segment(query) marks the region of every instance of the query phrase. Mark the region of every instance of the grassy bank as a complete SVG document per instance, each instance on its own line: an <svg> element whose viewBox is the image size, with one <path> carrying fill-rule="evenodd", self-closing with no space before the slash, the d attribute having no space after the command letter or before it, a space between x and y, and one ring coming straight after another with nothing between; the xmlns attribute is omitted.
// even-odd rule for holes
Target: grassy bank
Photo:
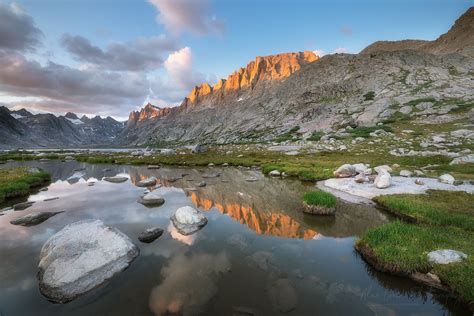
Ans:
<svg viewBox="0 0 474 316"><path fill-rule="evenodd" d="M472 207L474 203L474 195L462 192L430 191L425 195L396 195L379 197L374 200L388 210L400 217L409 221L396 221L369 231L357 242L356 247L363 257L376 268L383 271L406 276L411 276L415 273L432 273L438 276L443 285L447 286L451 291L474 307L474 211ZM439 249L453 249L466 253L468 258L459 263L454 263L446 265L432 264L428 262L427 253Z"/></svg>
<svg viewBox="0 0 474 316"><path fill-rule="evenodd" d="M33 188L38 187L50 181L50 175L43 171L33 173L27 168L10 168L8 169L0 169L0 203L8 199L25 196L28 195Z"/></svg>

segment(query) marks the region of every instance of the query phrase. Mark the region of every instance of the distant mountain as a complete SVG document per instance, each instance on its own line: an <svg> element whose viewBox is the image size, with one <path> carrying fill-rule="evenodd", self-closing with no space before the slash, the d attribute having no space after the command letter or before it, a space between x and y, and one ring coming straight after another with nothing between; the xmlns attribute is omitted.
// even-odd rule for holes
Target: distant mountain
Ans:
<svg viewBox="0 0 474 316"><path fill-rule="evenodd" d="M435 54L442 54L457 53L474 58L474 7L471 7L456 21L450 30L433 41L415 40L387 41L379 41L370 45L361 52L361 54L368 54L382 51L415 50Z"/></svg>
<svg viewBox="0 0 474 316"><path fill-rule="evenodd" d="M0 148L8 149L21 147L28 148L44 148L82 146L106 146L112 144L115 140L116 135L120 134L124 127L124 123L119 122L110 117L104 119L98 116L90 119L85 116L79 119L76 114L69 112L64 116L56 116L52 114L33 114L24 109L12 111L5 107L0 107Z"/></svg>

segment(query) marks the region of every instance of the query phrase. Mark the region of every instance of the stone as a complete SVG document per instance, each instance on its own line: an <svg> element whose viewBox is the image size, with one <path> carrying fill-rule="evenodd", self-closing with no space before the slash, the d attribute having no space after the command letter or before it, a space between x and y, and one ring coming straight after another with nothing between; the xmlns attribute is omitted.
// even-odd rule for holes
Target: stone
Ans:
<svg viewBox="0 0 474 316"><path fill-rule="evenodd" d="M382 169L390 173L392 172L392 168L390 166L386 165L381 165L374 168L374 170L378 173L380 173L380 169L381 171Z"/></svg>
<svg viewBox="0 0 474 316"><path fill-rule="evenodd" d="M351 165L355 168L356 173L363 174L368 168L368 166L366 164L360 163L359 163Z"/></svg>
<svg viewBox="0 0 474 316"><path fill-rule="evenodd" d="M250 177L246 179L245 180L245 181L250 182L254 182L258 181L258 178L254 177Z"/></svg>
<svg viewBox="0 0 474 316"><path fill-rule="evenodd" d="M57 303L66 303L87 292L97 287L128 267L133 260L139 255L139 248L124 234L114 227L106 226L101 220L85 220L68 225L48 239L41 249L38 267L39 291L50 300Z"/></svg>
<svg viewBox="0 0 474 316"><path fill-rule="evenodd" d="M139 181L137 184L138 187L149 187L155 185L157 181L157 178L153 176L152 177Z"/></svg>
<svg viewBox="0 0 474 316"><path fill-rule="evenodd" d="M423 176L424 174L424 172L420 170L414 170L414 175L417 176Z"/></svg>
<svg viewBox="0 0 474 316"><path fill-rule="evenodd" d="M124 182L128 180L128 177L120 176L114 176L110 177L104 177L103 180L108 182L115 183L120 183Z"/></svg>
<svg viewBox="0 0 474 316"><path fill-rule="evenodd" d="M147 169L152 170L156 169L160 169L160 166L158 165L149 165L148 164Z"/></svg>
<svg viewBox="0 0 474 316"><path fill-rule="evenodd" d="M202 153L207 151L207 147L201 144L197 144L193 146L191 150L193 154L194 153Z"/></svg>
<svg viewBox="0 0 474 316"><path fill-rule="evenodd" d="M354 179L355 182L358 183L362 183L369 182L369 178L366 175L362 174L358 174Z"/></svg>
<svg viewBox="0 0 474 316"><path fill-rule="evenodd" d="M447 264L459 262L465 259L467 259L467 255L464 253L459 251L448 249L444 249L440 250L432 251L427 254L428 258L428 261L433 264Z"/></svg>
<svg viewBox="0 0 474 316"><path fill-rule="evenodd" d="M162 235L164 231L161 228L157 227L152 227L154 228L149 228L144 231L141 233L140 233L138 237L139 241L146 243L151 243Z"/></svg>
<svg viewBox="0 0 474 316"><path fill-rule="evenodd" d="M347 177L351 177L356 175L357 173L356 168L352 165L348 164L344 164L334 171L334 175L339 178Z"/></svg>
<svg viewBox="0 0 474 316"><path fill-rule="evenodd" d="M391 177L390 173L386 171L383 169L379 169L378 175L377 176L374 181L374 184L376 188L380 189L384 189L390 187L392 183Z"/></svg>
<svg viewBox="0 0 474 316"><path fill-rule="evenodd" d="M34 226L39 224L45 221L51 217L56 215L60 213L62 213L62 211L60 212L45 212L31 213L21 217L15 219L9 222L13 225L18 225L27 227L30 226Z"/></svg>
<svg viewBox="0 0 474 316"><path fill-rule="evenodd" d="M13 205L13 209L16 211L21 211L26 209L32 206L35 202L33 201L26 201L28 202L24 202Z"/></svg>
<svg viewBox="0 0 474 316"><path fill-rule="evenodd" d="M449 174L442 174L438 179L439 182L447 184L454 184L455 180L455 178Z"/></svg>
<svg viewBox="0 0 474 316"><path fill-rule="evenodd" d="M200 187L204 187L208 184L204 181L200 182L197 186Z"/></svg>
<svg viewBox="0 0 474 316"><path fill-rule="evenodd" d="M470 163L474 163L474 154L469 154L471 155L468 155L461 157L454 158L450 163L450 165L456 165Z"/></svg>
<svg viewBox="0 0 474 316"><path fill-rule="evenodd" d="M274 177L280 177L281 175L281 173L277 170L273 170L269 172L268 175Z"/></svg>
<svg viewBox="0 0 474 316"><path fill-rule="evenodd" d="M157 189L153 191L148 193L138 199L138 202L143 205L149 207L157 207L162 205L165 203L165 199L161 196Z"/></svg>
<svg viewBox="0 0 474 316"><path fill-rule="evenodd" d="M213 178L220 177L220 173L210 173L212 174L208 174L202 175L202 178Z"/></svg>
<svg viewBox="0 0 474 316"><path fill-rule="evenodd" d="M280 312L287 313L293 310L297 307L298 301L296 290L294 288L289 279L279 279L268 287L268 295L273 306L276 310Z"/></svg>
<svg viewBox="0 0 474 316"><path fill-rule="evenodd" d="M424 185L425 184L423 180L419 178L418 177L415 181L415 184L420 185Z"/></svg>
<svg viewBox="0 0 474 316"><path fill-rule="evenodd" d="M213 167L216 165L214 163L210 163L209 162L208 167Z"/></svg>
<svg viewBox="0 0 474 316"><path fill-rule="evenodd" d="M190 235L196 232L206 225L208 221L206 217L200 212L192 207L188 206L185 206L180 208L172 215L171 220L176 229L183 235Z"/></svg>
<svg viewBox="0 0 474 316"><path fill-rule="evenodd" d="M401 170L399 174L401 175L399 176L407 177L411 177L413 174L414 173L408 170Z"/></svg>

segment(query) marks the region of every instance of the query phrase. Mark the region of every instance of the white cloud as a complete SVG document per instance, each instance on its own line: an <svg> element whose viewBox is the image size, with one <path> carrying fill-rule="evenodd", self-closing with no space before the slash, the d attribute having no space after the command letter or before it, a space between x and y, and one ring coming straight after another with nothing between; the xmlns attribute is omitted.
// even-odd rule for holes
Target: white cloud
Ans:
<svg viewBox="0 0 474 316"><path fill-rule="evenodd" d="M157 22L164 25L168 32L174 35L179 35L184 32L187 32L199 35L205 35L213 33L221 34L225 28L224 22L220 20L214 15L210 16L208 13L209 9L209 0L149 0L149 3L153 5L158 11Z"/></svg>
<svg viewBox="0 0 474 316"><path fill-rule="evenodd" d="M347 53L349 52L347 48L343 47L339 47L335 49L334 52L335 53L340 54Z"/></svg>
<svg viewBox="0 0 474 316"><path fill-rule="evenodd" d="M313 50L313 51L317 56L322 57L327 54L325 52L324 50Z"/></svg>
<svg viewBox="0 0 474 316"><path fill-rule="evenodd" d="M169 55L167 59L164 64L166 70L167 70L171 84L175 84L180 88L189 90L193 88L194 86L204 82L206 78L203 74L193 70L193 60L191 48L185 47L181 49L176 51Z"/></svg>

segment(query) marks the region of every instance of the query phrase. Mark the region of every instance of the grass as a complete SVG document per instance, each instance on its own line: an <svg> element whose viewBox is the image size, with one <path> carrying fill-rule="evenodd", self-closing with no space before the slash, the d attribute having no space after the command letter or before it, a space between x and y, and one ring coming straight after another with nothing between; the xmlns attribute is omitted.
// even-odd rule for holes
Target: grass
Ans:
<svg viewBox="0 0 474 316"><path fill-rule="evenodd" d="M324 132L318 131L313 131L310 137L307 138L308 141L319 141L324 134Z"/></svg>
<svg viewBox="0 0 474 316"><path fill-rule="evenodd" d="M474 232L474 194L470 194L465 192L443 191L428 191L428 194L415 195L411 194L388 195L376 197L374 200L380 205L392 212L402 217L409 219L418 223L424 223L432 225L449 226L454 226Z"/></svg>
<svg viewBox="0 0 474 316"><path fill-rule="evenodd" d="M279 143L287 141L293 141L298 139L298 135L294 135L299 131L300 127L299 126L295 126L288 131L278 136L274 139L274 141Z"/></svg>
<svg viewBox="0 0 474 316"><path fill-rule="evenodd" d="M367 101L374 100L375 94L375 92L374 91L371 91L367 92L367 93L363 95L365 101Z"/></svg>
<svg viewBox="0 0 474 316"><path fill-rule="evenodd" d="M348 130L349 133L354 137L361 137L366 138L370 137L370 133L380 129L386 131L386 132L390 132L394 131L388 126L384 125L380 126L364 127L358 127Z"/></svg>
<svg viewBox="0 0 474 316"><path fill-rule="evenodd" d="M335 207L337 201L336 197L332 194L327 192L321 191L309 191L304 194L303 198L304 202L308 204L309 205L313 205L322 206L330 208L331 207Z"/></svg>
<svg viewBox="0 0 474 316"><path fill-rule="evenodd" d="M39 186L49 181L51 176L46 172L42 171L35 173L30 173L28 168L11 168L9 169L0 169L0 203L8 199L24 196L28 195L31 189Z"/></svg>
<svg viewBox="0 0 474 316"><path fill-rule="evenodd" d="M416 272L426 273L431 272L437 275L443 283L466 302L474 302L474 208L474 195L463 192L439 191L428 191L427 194L414 195L402 194L378 197L373 200L403 219L408 219L409 223L399 220L368 231L357 243L356 247L365 256L374 256L376 267L384 271L406 275ZM468 258L459 263L444 265L430 264L427 259L427 253L440 249L453 249L466 253Z"/></svg>

